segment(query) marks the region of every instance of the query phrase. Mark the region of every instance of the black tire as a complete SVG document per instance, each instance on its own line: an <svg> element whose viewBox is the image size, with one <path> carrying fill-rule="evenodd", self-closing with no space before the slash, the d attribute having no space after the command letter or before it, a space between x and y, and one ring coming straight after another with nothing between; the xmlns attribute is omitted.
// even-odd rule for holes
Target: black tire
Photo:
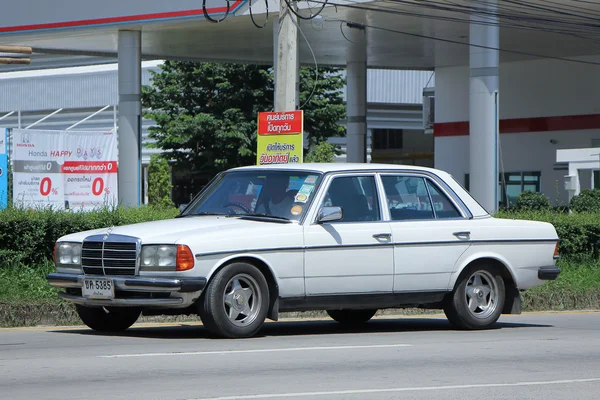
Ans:
<svg viewBox="0 0 600 400"><path fill-rule="evenodd" d="M113 307L88 307L76 305L76 310L83 323L92 329L101 332L120 332L124 331L133 325L137 320L141 314L141 310L137 308Z"/></svg>
<svg viewBox="0 0 600 400"><path fill-rule="evenodd" d="M455 328L471 330L487 329L497 322L503 310L505 299L505 286L504 281L497 268L483 264L479 264L466 268L459 277L454 290L444 307L444 311L449 321Z"/></svg>
<svg viewBox="0 0 600 400"><path fill-rule="evenodd" d="M378 309L367 309L361 310L344 309L342 310L327 310L328 315L334 320L342 324L347 325L356 325L363 324L367 322L374 316Z"/></svg>
<svg viewBox="0 0 600 400"><path fill-rule="evenodd" d="M269 299L269 288L265 278L259 269L249 263L233 263L219 270L211 280L199 301L199 313L204 325L209 331L218 336L228 338L245 338L254 336L263 326L268 311Z"/></svg>

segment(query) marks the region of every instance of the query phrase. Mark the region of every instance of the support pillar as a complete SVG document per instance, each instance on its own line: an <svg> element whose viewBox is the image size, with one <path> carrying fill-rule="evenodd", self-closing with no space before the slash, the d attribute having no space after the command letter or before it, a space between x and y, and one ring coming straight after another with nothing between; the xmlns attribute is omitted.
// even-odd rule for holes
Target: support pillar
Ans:
<svg viewBox="0 0 600 400"><path fill-rule="evenodd" d="M353 28L345 28L348 39L353 43L347 43L346 59L347 61L347 89L346 93L347 115L347 157L346 159L348 163L367 163L366 150L367 125L366 121L367 91L367 57L366 34L365 29Z"/></svg>
<svg viewBox="0 0 600 400"><path fill-rule="evenodd" d="M275 80L275 111L292 111L298 109L299 65L297 18L288 8L286 1L280 0L280 7L277 38L277 50Z"/></svg>
<svg viewBox="0 0 600 400"><path fill-rule="evenodd" d="M141 62L141 31L119 31L118 36L118 90L119 96L118 137L119 161L118 178L119 204L128 207L138 207L141 203Z"/></svg>
<svg viewBox="0 0 600 400"><path fill-rule="evenodd" d="M486 10L490 13L484 17L476 16L471 16L470 33L470 45L485 46L488 48L470 46L470 94L469 98L470 128L469 146L470 150L470 192L474 197L488 212L493 213L498 209L498 119L499 67L499 51L489 49L489 47L499 49L499 30L497 17L489 16L496 13L497 0L490 0Z"/></svg>

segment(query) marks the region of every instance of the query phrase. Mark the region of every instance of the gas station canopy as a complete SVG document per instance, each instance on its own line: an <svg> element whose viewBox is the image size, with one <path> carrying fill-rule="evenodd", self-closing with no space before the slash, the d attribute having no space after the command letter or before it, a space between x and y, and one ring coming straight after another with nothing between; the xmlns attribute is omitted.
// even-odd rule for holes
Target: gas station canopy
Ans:
<svg viewBox="0 0 600 400"><path fill-rule="evenodd" d="M212 23L204 17L201 0L127 2L119 0L105 0L101 2L84 2L72 0L10 2L0 15L0 44L32 46L35 52L52 55L117 57L118 30L142 30L142 58L147 59L168 59L273 63L273 24L277 19L280 1L268 0L268 24L261 30L252 23L248 0L230 0L230 14L221 23ZM407 0L367 1L361 0L345 1L330 1L319 16L311 20L298 20L302 33L299 38L301 64L315 64L311 48L319 65L345 66L349 27L343 21L357 22L365 25L369 68L432 69L436 67L469 64L469 11L487 2L480 0L427 1ZM542 11L546 1L528 0L526 7L517 5L525 2L499 2L501 49L501 62L507 62L544 57L575 57L598 53L600 35L585 31L585 26L567 22L576 18ZM205 0L206 11L213 20L224 18L224 0ZM252 3L252 10L257 24L262 26L267 15L264 0ZM321 7L323 1L299 2L300 14L307 16ZM591 19L600 16L600 4L585 3L586 9L597 11L597 16L588 14ZM0 66L0 70L17 69L24 67ZM28 68L35 68L35 57ZM87 57L82 57L80 62L85 64Z"/></svg>

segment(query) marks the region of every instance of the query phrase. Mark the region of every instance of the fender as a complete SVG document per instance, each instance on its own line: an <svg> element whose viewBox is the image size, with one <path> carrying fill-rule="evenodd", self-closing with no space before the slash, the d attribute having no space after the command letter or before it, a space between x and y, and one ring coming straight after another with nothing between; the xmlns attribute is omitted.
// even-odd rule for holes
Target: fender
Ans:
<svg viewBox="0 0 600 400"><path fill-rule="evenodd" d="M269 284L269 309L266 317L277 322L278 318L279 306L279 290L280 284L278 275L274 271L270 263L265 260L265 258L253 253L239 253L237 254L233 254L218 260L213 266L207 275L207 282L210 282L215 273L232 261L239 259L251 259L256 260L263 264L269 271L274 281L274 287ZM269 283L269 278L266 279Z"/></svg>
<svg viewBox="0 0 600 400"><path fill-rule="evenodd" d="M503 264L508 271L516 285L518 288L518 283L515 277L512 265L511 265L506 258L497 253L485 250L483 251L472 250L472 245L456 262L454 270L450 276L448 286L448 290L453 290L454 287L458 278L464 269L473 262L482 259L493 259Z"/></svg>

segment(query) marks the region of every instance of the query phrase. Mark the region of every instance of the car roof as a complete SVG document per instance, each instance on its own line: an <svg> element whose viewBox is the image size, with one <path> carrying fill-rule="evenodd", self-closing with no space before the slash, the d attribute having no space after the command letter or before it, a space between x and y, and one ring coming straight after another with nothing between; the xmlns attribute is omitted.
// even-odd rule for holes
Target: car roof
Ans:
<svg viewBox="0 0 600 400"><path fill-rule="evenodd" d="M305 171L326 173L331 172L357 171L364 170L388 170L397 171L414 170L427 171L436 173L441 171L432 168L422 167L411 165L389 164L369 163L291 163L287 164L255 165L250 166L237 167L230 170L272 169L273 170L282 170Z"/></svg>

